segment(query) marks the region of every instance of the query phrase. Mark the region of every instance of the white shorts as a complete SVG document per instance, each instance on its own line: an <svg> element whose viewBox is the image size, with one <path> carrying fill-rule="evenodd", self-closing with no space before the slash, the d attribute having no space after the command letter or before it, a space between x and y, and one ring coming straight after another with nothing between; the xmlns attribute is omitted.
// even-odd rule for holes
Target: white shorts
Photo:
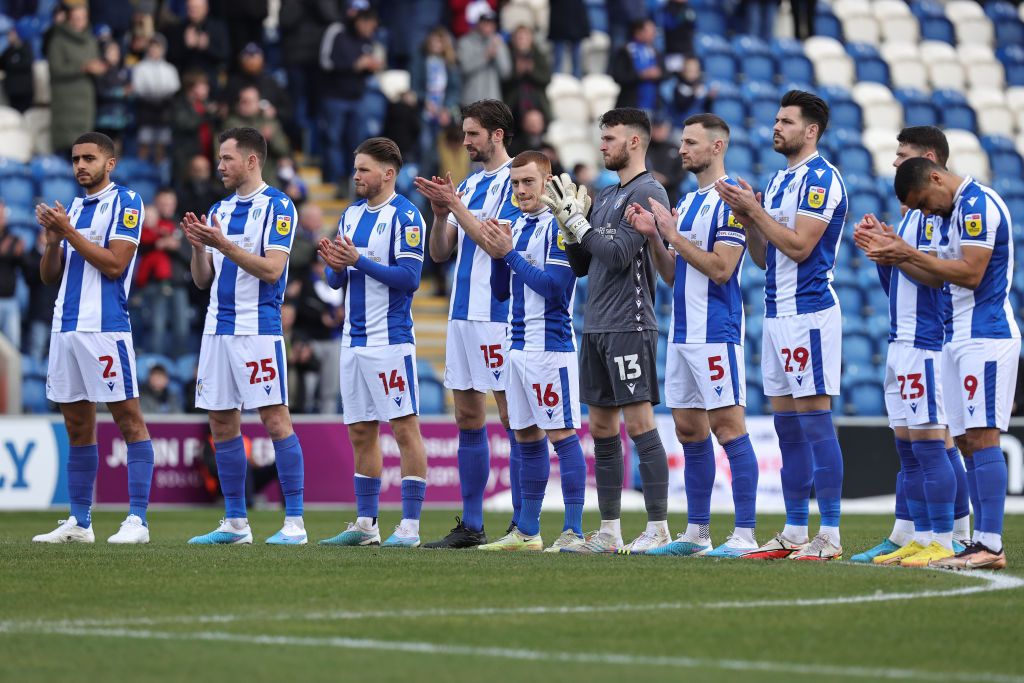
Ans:
<svg viewBox="0 0 1024 683"><path fill-rule="evenodd" d="M665 385L666 405L670 408L680 408L709 410L736 405L745 406L745 376L744 349L742 345L727 343L669 343L667 350Z"/></svg>
<svg viewBox="0 0 1024 683"><path fill-rule="evenodd" d="M418 375L416 365L415 345L409 343L372 347L342 347L340 354L340 381L344 424L372 421L386 421L418 413Z"/></svg>
<svg viewBox="0 0 1024 683"><path fill-rule="evenodd" d="M227 335L203 334L199 358L195 400L197 408L212 410L250 409L279 404L288 405L287 367L283 337L271 335Z"/></svg>
<svg viewBox="0 0 1024 683"><path fill-rule="evenodd" d="M943 398L942 352L917 348L906 342L891 342L888 348L884 384L886 409L891 427L928 428L939 428L947 424Z"/></svg>
<svg viewBox="0 0 1024 683"><path fill-rule="evenodd" d="M506 388L509 422L511 429L524 429L535 425L542 429L575 429L581 425L581 413L579 397L579 367L576 352L560 352L509 350L507 358L508 379Z"/></svg>
<svg viewBox="0 0 1024 683"><path fill-rule="evenodd" d="M502 322L450 320L448 324L446 344L446 361L444 379L444 387L455 390L474 390L485 393L489 391L504 391L506 383L506 369L505 356L507 345L507 324Z"/></svg>
<svg viewBox="0 0 1024 683"><path fill-rule="evenodd" d="M46 397L56 403L70 403L84 400L96 403L111 403L139 397L135 355L131 332L72 332L51 332L47 374Z"/></svg>
<svg viewBox="0 0 1024 683"><path fill-rule="evenodd" d="M763 387L765 396L792 396L796 398L818 395L838 395L840 390L842 337L841 326L841 312L838 305L821 311L775 318L764 318L761 358Z"/></svg>
<svg viewBox="0 0 1024 683"><path fill-rule="evenodd" d="M1003 432L1007 430L1014 397L1021 343L1019 339L973 339L947 343L942 351L944 392L946 399L946 411L952 436L961 436L970 428L997 428Z"/></svg>

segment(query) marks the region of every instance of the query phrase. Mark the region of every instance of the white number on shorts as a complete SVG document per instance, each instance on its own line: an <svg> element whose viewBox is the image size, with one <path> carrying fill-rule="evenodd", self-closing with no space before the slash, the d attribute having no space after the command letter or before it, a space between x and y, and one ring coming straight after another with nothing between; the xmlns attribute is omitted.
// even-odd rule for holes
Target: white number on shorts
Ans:
<svg viewBox="0 0 1024 683"><path fill-rule="evenodd" d="M559 396L554 390L552 384L548 384L542 387L542 385L538 383L534 383L531 387L535 390L538 403L539 406L543 405L549 407L553 407L557 405L559 401Z"/></svg>
<svg viewBox="0 0 1024 683"><path fill-rule="evenodd" d="M480 348L484 356L485 364L490 368L500 368L503 364L504 358L502 352L502 345L498 344L492 345L481 345Z"/></svg>
<svg viewBox="0 0 1024 683"><path fill-rule="evenodd" d="M635 379L641 376L642 372L638 360L638 354L628 354L630 355L619 356L612 358L618 367L620 378L622 380L628 380Z"/></svg>
<svg viewBox="0 0 1024 683"><path fill-rule="evenodd" d="M399 376L397 369L392 369L389 380L385 372L382 372L377 375L382 382L385 395L389 395L389 389L392 388L397 389L400 393L405 391L406 387L404 379L400 374Z"/></svg>

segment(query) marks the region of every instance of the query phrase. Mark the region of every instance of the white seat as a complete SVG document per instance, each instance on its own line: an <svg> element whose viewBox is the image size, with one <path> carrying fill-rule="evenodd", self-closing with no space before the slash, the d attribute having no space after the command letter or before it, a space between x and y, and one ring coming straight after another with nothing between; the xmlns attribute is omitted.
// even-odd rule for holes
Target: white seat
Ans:
<svg viewBox="0 0 1024 683"><path fill-rule="evenodd" d="M964 151L953 154L951 150L950 159L950 164L952 169L960 175L969 175L981 182L986 184L990 181L991 175L988 159L988 155L983 151Z"/></svg>
<svg viewBox="0 0 1024 683"><path fill-rule="evenodd" d="M834 15L842 21L851 16L855 16L872 15L872 8L871 3L866 0L836 0L832 4L831 8Z"/></svg>
<svg viewBox="0 0 1024 683"><path fill-rule="evenodd" d="M996 61L996 56L991 46L977 43L966 43L957 46L956 51L961 62L966 66L973 63Z"/></svg>
<svg viewBox="0 0 1024 683"><path fill-rule="evenodd" d="M1002 90L991 88L980 87L970 89L966 94L966 98L968 102L976 111L985 107L998 106L1007 107L1007 100L1006 95Z"/></svg>
<svg viewBox="0 0 1024 683"><path fill-rule="evenodd" d="M908 43L916 45L920 37L920 27L917 18L911 15L903 16L896 15L878 19L879 26L883 37L883 44L888 43Z"/></svg>
<svg viewBox="0 0 1024 683"><path fill-rule="evenodd" d="M975 109L976 113L978 129L982 135L1000 135L1012 138L1016 130L1016 124L1013 112L1005 106L992 106L982 109Z"/></svg>
<svg viewBox="0 0 1024 683"><path fill-rule="evenodd" d="M894 135L888 149L872 151L872 163L874 175L884 177L892 174L893 170L892 163L895 156L895 152L897 145Z"/></svg>
<svg viewBox="0 0 1024 683"><path fill-rule="evenodd" d="M866 127L885 128L900 128L903 124L903 112L902 105L896 101L888 87L878 83L868 82L862 82L853 86L851 95L854 101L861 106Z"/></svg>
<svg viewBox="0 0 1024 683"><path fill-rule="evenodd" d="M605 74L607 70L610 51L610 39L607 33L594 30L581 44L581 55L583 71L586 74Z"/></svg>
<svg viewBox="0 0 1024 683"><path fill-rule="evenodd" d="M944 4L947 18L953 22L963 19L985 18L984 10L978 3L971 0L950 0Z"/></svg>
<svg viewBox="0 0 1024 683"><path fill-rule="evenodd" d="M3 156L26 164L32 158L32 152L33 142L29 133L24 129L19 127L0 130L0 148Z"/></svg>
<svg viewBox="0 0 1024 683"><path fill-rule="evenodd" d="M582 90L580 81L570 74L554 73L546 89L546 93L549 99L553 101L557 98L568 96L578 96L582 94Z"/></svg>
<svg viewBox="0 0 1024 683"><path fill-rule="evenodd" d="M955 33L958 44L971 43L979 43L991 46L994 42L994 29L990 20L986 16L979 19L965 19L953 22L954 24Z"/></svg>
<svg viewBox="0 0 1024 683"><path fill-rule="evenodd" d="M1003 65L999 62L993 60L992 62L976 62L969 65L965 69L969 86L973 88L979 87L988 88L1003 88L1005 85L1005 74Z"/></svg>
<svg viewBox="0 0 1024 683"><path fill-rule="evenodd" d="M405 93L409 91L411 87L411 77L409 72L405 70L387 70L377 74L376 78L381 91L390 101L395 102Z"/></svg>
<svg viewBox="0 0 1024 683"><path fill-rule="evenodd" d="M15 109L7 106L0 106L0 129L19 129L23 127L24 123L22 114Z"/></svg>
<svg viewBox="0 0 1024 683"><path fill-rule="evenodd" d="M550 99L553 118L575 122L579 124L588 124L591 120L591 106L589 100L581 94L575 95L564 95Z"/></svg>
<svg viewBox="0 0 1024 683"><path fill-rule="evenodd" d="M982 150L980 142L975 134L971 131L963 129L946 129L945 133L950 150L951 155L955 152L962 153Z"/></svg>
<svg viewBox="0 0 1024 683"><path fill-rule="evenodd" d="M912 15L907 4L901 0L875 0L871 5L873 13L880 22L897 17L907 17Z"/></svg>
<svg viewBox="0 0 1024 683"><path fill-rule="evenodd" d="M536 29L537 25L537 20L533 8L526 4L512 1L501 10L500 17L500 23L502 30L507 33L513 32L522 25L532 29Z"/></svg>
<svg viewBox="0 0 1024 683"><path fill-rule="evenodd" d="M557 148L569 143L576 142L587 142L589 138L589 126L583 125L578 122L559 119L555 119L549 125L545 135L546 141Z"/></svg>
<svg viewBox="0 0 1024 683"><path fill-rule="evenodd" d="M942 41L926 40L920 43L919 48L920 57L923 62L928 63L939 61L943 62L948 61L959 61L959 57L955 48L951 45Z"/></svg>
<svg viewBox="0 0 1024 683"><path fill-rule="evenodd" d="M582 80L582 87L590 105L591 117L595 119L614 107L621 87L607 74L601 73L599 74L587 74Z"/></svg>
<svg viewBox="0 0 1024 683"><path fill-rule="evenodd" d="M40 155L47 155L52 153L52 141L50 135L52 117L50 107L32 107L23 114L25 126L32 138L32 144L33 154Z"/></svg>
<svg viewBox="0 0 1024 683"><path fill-rule="evenodd" d="M868 13L867 14L852 16L842 21L843 29L843 34L847 41L868 43L877 46L880 41L880 30L878 22L872 14Z"/></svg>
<svg viewBox="0 0 1024 683"><path fill-rule="evenodd" d="M844 54L840 56L819 58L813 62L816 81L821 85L837 85L850 89L855 79L855 72L852 60Z"/></svg>
<svg viewBox="0 0 1024 683"><path fill-rule="evenodd" d="M851 96L853 100L862 106L870 104L891 102L894 101L894 96L887 86L879 83L871 82L860 82L853 86L851 90Z"/></svg>
<svg viewBox="0 0 1024 683"><path fill-rule="evenodd" d="M915 60L904 60L894 64L889 64L890 77L893 87L898 88L915 88L928 91L929 87L928 71L922 62Z"/></svg>
<svg viewBox="0 0 1024 683"><path fill-rule="evenodd" d="M1007 105L1015 112L1024 111L1024 86L1014 86L1007 89L1005 93Z"/></svg>
<svg viewBox="0 0 1024 683"><path fill-rule="evenodd" d="M597 148L589 142L571 142L557 148L559 158L564 168L570 169L577 164L580 163L593 167L597 167L598 155Z"/></svg>
<svg viewBox="0 0 1024 683"><path fill-rule="evenodd" d="M874 128L866 127L862 135L862 143L871 153L873 158L880 157L887 159L890 166L895 153L897 144L896 140L899 128ZM887 172L891 174L891 170Z"/></svg>
<svg viewBox="0 0 1024 683"><path fill-rule="evenodd" d="M528 5L534 10L534 14L536 21L536 26L539 32L546 36L548 32L550 15L549 0L515 0L520 3Z"/></svg>
<svg viewBox="0 0 1024 683"><path fill-rule="evenodd" d="M51 91L48 61L44 60L37 60L33 62L32 69L34 92L33 105L49 105L51 101Z"/></svg>
<svg viewBox="0 0 1024 683"><path fill-rule="evenodd" d="M929 81L935 89L949 88L963 91L965 88L965 76L963 67L957 62L953 61L946 62L926 62L929 75Z"/></svg>
<svg viewBox="0 0 1024 683"><path fill-rule="evenodd" d="M846 52L843 46L840 42L833 38L825 36L811 36L804 41L804 50L807 57L813 61L817 58L841 56L845 56Z"/></svg>
<svg viewBox="0 0 1024 683"><path fill-rule="evenodd" d="M880 46L879 50L883 59L892 66L893 63L906 59L920 60L920 50L917 43L897 42L892 42L886 41Z"/></svg>

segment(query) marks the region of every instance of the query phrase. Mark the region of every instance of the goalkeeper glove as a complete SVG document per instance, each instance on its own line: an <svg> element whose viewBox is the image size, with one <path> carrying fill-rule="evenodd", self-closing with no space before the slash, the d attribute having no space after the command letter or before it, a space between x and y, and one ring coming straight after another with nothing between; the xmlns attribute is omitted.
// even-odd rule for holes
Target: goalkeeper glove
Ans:
<svg viewBox="0 0 1024 683"><path fill-rule="evenodd" d="M552 210L559 224L565 240L570 244L580 242L585 234L592 228L586 218L591 205L591 200L585 186L581 185L577 188L568 175L563 173L560 177L554 177L545 184L545 192L539 200Z"/></svg>

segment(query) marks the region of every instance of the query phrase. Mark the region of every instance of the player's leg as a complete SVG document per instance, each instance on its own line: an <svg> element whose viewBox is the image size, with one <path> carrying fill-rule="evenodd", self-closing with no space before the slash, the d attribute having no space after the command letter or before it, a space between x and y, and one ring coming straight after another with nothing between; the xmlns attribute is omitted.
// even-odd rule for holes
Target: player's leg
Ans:
<svg viewBox="0 0 1024 683"><path fill-rule="evenodd" d="M545 353L541 354L530 354L528 368L540 367L540 363L534 363L533 358L543 359L546 373L544 389L535 406L535 414L538 418L538 424L545 430L558 458L560 471L560 482L564 508L563 531L547 551L553 552L583 544L584 540L582 529L582 519L585 496L587 468L581 444L576 430L581 425L578 354L571 352ZM549 394L548 383L552 387Z"/></svg>
<svg viewBox="0 0 1024 683"><path fill-rule="evenodd" d="M94 543L95 537L91 522L91 506L99 460L95 426L96 406L93 402L82 400L59 404L68 434L70 447L67 465L67 474L70 514L68 520L62 520L54 531L33 537L33 542L50 543L64 543L73 542Z"/></svg>
<svg viewBox="0 0 1024 683"><path fill-rule="evenodd" d="M154 450L137 397L126 400L108 403L108 407L127 445L127 455L129 511L118 532L109 538L108 542L121 544L148 543L150 538L147 516L154 462Z"/></svg>
<svg viewBox="0 0 1024 683"><path fill-rule="evenodd" d="M383 543L381 547L418 547L420 543L419 530L421 511L426 489L427 461L418 416L414 413L390 419L390 425L401 455L401 471L402 519L392 535Z"/></svg>
<svg viewBox="0 0 1024 683"><path fill-rule="evenodd" d="M944 436L944 442L946 450L954 475L956 483L956 493L954 503L954 528L953 532L954 548L959 552L959 547L964 545L971 538L969 489L966 476L965 466L959 450L955 445L952 437L947 427Z"/></svg>
<svg viewBox="0 0 1024 683"><path fill-rule="evenodd" d="M545 432L534 425L515 430L520 445L522 459L521 482L521 506L518 524L499 540L478 546L480 551L543 551L543 542L540 533L540 519L544 496L550 473L549 442Z"/></svg>
<svg viewBox="0 0 1024 683"><path fill-rule="evenodd" d="M261 420L271 439L275 450L275 462L285 508L285 518L282 528L266 540L269 545L305 545L308 541L303 519L304 462L302 449L298 438L294 431L288 405L284 403L259 407ZM286 372L286 367L281 367L282 371ZM282 383L286 383L286 378L282 378Z"/></svg>
<svg viewBox="0 0 1024 683"><path fill-rule="evenodd" d="M510 493L512 498L513 510L512 517L506 531L506 536L517 525L521 509L521 478L522 456L515 430L510 427L506 391L494 391L493 394L498 411L500 420L505 430L510 444L509 466ZM509 371L506 366L505 374L507 383L507 375ZM508 359L504 365L509 366Z"/></svg>
<svg viewBox="0 0 1024 683"><path fill-rule="evenodd" d="M709 410L708 417L713 433L726 452L730 467L732 492L735 514L733 531L724 543L708 553L708 557L738 557L758 548L755 535L756 521L756 501L759 473L757 458L746 428L744 406L736 405Z"/></svg>

